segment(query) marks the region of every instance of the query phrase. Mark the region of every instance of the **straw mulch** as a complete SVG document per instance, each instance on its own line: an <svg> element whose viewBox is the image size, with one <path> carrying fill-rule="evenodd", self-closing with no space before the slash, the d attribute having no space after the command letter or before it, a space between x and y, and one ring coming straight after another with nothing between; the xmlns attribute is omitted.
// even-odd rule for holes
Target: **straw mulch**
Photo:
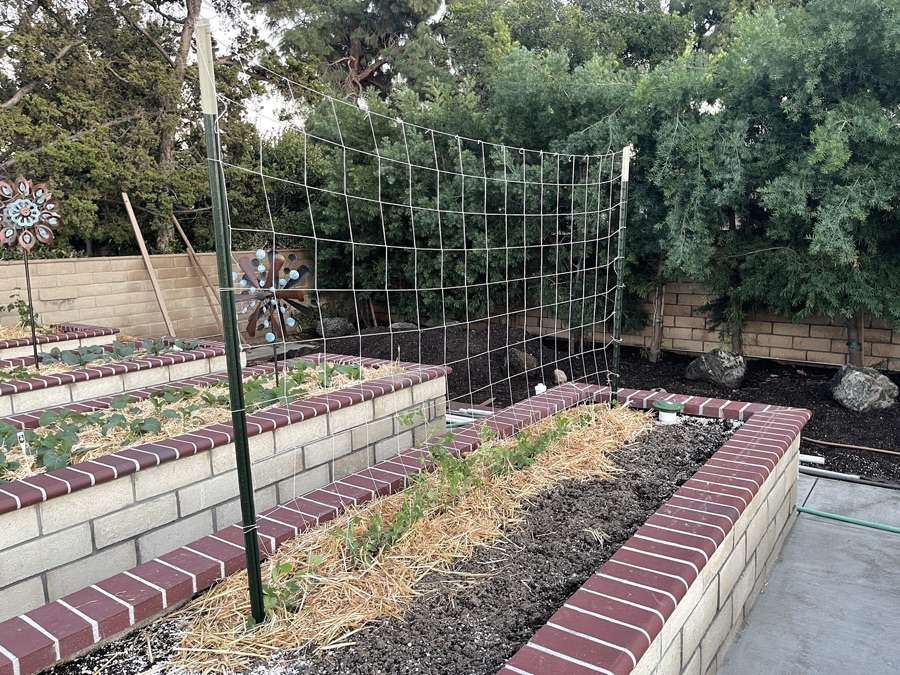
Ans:
<svg viewBox="0 0 900 675"><path fill-rule="evenodd" d="M470 489L445 510L439 508L413 525L394 547L378 556L373 564L362 569L349 564L340 536L360 516L357 532L368 526L370 513L380 513L386 525L407 497L403 492L351 510L326 525L306 531L282 547L273 558L263 564L263 580L277 590L290 576L300 587L293 611L276 605L268 621L248 632L244 623L250 612L246 572L233 575L187 606L177 616L182 637L171 665L190 673L222 673L245 669L256 659L265 659L312 645L328 649L353 644L353 634L378 617L400 617L417 593L415 584L430 572L448 572L455 561L469 558L476 546L489 545L503 537L503 531L523 519L523 504L561 480L611 479L617 471L608 455L651 428L647 415L625 408L592 406L577 408L561 413L576 422L567 435L551 443L531 467L492 477L485 461L473 462L482 479L481 485ZM549 418L528 430L536 434L555 425L555 418ZM287 562L293 572L272 575L273 566L283 567ZM500 442L511 447L516 438ZM435 484L434 474L425 479Z"/></svg>
<svg viewBox="0 0 900 675"><path fill-rule="evenodd" d="M16 325L0 325L0 340L8 340L26 338L31 338L31 328L26 326ZM54 334L53 328L42 326L36 326L35 333L38 335Z"/></svg>
<svg viewBox="0 0 900 675"><path fill-rule="evenodd" d="M114 357L113 352L108 352L107 358L100 358L89 361L83 364L70 365L62 361L41 362L37 368L33 365L18 368L24 375L17 375L17 379L25 379L38 376L78 370L114 363L148 358L149 352L143 349L137 349L134 353L127 357L123 358L118 358ZM44 349L40 348L39 354L44 353Z"/></svg>
<svg viewBox="0 0 900 675"><path fill-rule="evenodd" d="M153 417L160 421L162 430L134 436L128 429L121 426L113 427L103 434L100 425L85 425L77 430L79 440L72 454L72 462L88 461L123 450L133 445L161 440L200 429L215 423L228 423L231 419L230 408L204 405L191 412L187 419L181 416L171 419L160 415L151 399L135 401L122 410L104 410L106 414L116 412L125 416L127 423L135 419ZM36 465L36 456L25 453L16 445L3 451L8 462L18 462L19 466L13 470L0 470L0 478L10 481L44 473L46 468ZM319 371L311 369L305 372L303 398L335 391L360 381L333 372L328 388L320 385L315 373ZM403 372L404 368L393 365L384 365L376 368L362 367L362 380L384 377ZM213 387L202 385L196 387L197 393L164 407L179 410L203 403L202 394ZM52 425L37 430L42 436L59 430L58 426ZM274 375L263 376L274 383ZM285 405L276 399L271 405ZM43 374L50 371L42 368Z"/></svg>

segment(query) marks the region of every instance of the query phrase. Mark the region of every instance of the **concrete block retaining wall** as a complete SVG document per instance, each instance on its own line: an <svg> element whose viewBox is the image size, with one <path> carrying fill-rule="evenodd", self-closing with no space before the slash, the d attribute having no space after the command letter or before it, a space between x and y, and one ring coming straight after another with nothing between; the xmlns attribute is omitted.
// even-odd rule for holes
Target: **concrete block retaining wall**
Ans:
<svg viewBox="0 0 900 675"><path fill-rule="evenodd" d="M220 424L159 442L147 443L97 460L0 486L0 621L62 597L92 583L155 558L240 520L235 453L231 425ZM406 364L407 372L366 382L347 389L248 416L249 438L257 509L267 509L364 468L425 440L426 433L443 430L447 369ZM332 355L318 355L314 360L360 361ZM402 413L417 413L411 426L400 419ZM368 366L387 362L365 359Z"/></svg>
<svg viewBox="0 0 900 675"><path fill-rule="evenodd" d="M742 337L742 354L748 357L793 361L825 365L841 365L847 363L847 330L844 317L811 316L795 323L786 317L762 310L747 310ZM694 354L700 354L715 348L730 348L730 342L722 339L720 330L710 330L710 312L702 310L714 297L696 283L667 283L662 321L661 349ZM894 324L865 316L863 327L863 363L867 366L900 371L900 329ZM537 309L513 313L512 317L516 325L533 335L553 335L561 339L570 338L565 322ZM649 324L636 332L622 334L622 343L629 346L650 348L652 328ZM602 344L611 338L611 325L597 324L592 335L585 333L587 338ZM651 301L642 305L648 316L654 314ZM498 322L510 320L506 315L493 320Z"/></svg>
<svg viewBox="0 0 900 675"><path fill-rule="evenodd" d="M566 603L501 670L502 675L658 672L711 672L760 587L793 520L798 436L809 415L808 411L756 404L621 389L619 400L646 409L658 398L681 400L690 414L748 421L715 456L639 529L635 536ZM30 675L147 621L244 566L243 533L236 524L69 595L60 600L0 623L0 675ZM332 519L345 505L356 504L405 488L407 477L423 470L424 449L408 449L389 456L385 460L261 513L258 536L264 556L304 529ZM609 389L569 383L510 407L484 420L501 438L545 417L582 401L608 399ZM479 431L473 426L461 427L448 447L454 453L468 452L479 444ZM640 566L631 558L641 556Z"/></svg>
<svg viewBox="0 0 900 675"><path fill-rule="evenodd" d="M164 334L168 331L143 259L139 256L130 256L34 260L29 262L34 288L34 308L42 324L46 325L82 321L88 316L92 322L118 327L127 334L147 336ZM207 337L221 335L203 290L205 282L186 253L152 255L150 258L177 337ZM0 261L0 297L5 298L15 293L22 295L21 261ZM208 278L217 283L216 257L214 253L198 253L197 258ZM311 269L315 270L315 263L301 251L280 251L286 255L294 254ZM19 319L14 312L0 314L0 323L13 326ZM253 255L254 251L234 252L233 259ZM234 262L233 272L243 273ZM311 280L301 286L313 284Z"/></svg>

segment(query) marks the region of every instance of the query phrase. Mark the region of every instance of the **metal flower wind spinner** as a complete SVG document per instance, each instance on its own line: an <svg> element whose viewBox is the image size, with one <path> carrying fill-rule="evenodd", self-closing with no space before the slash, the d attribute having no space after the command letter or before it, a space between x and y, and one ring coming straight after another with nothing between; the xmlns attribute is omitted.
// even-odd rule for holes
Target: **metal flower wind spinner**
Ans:
<svg viewBox="0 0 900 675"><path fill-rule="evenodd" d="M312 274L306 265L297 265L297 257L290 253L288 257L274 251L267 253L261 249L256 252L255 258L245 257L238 258L238 264L243 273L238 282L238 272L233 274L233 280L237 281L240 293L235 295L235 302L244 304L237 317L247 317L246 333L252 338L256 336L257 331L263 331L267 342L284 339L286 329L296 325L296 320L287 313L290 307L310 317L314 316L315 299L307 297L307 292L295 287ZM305 299L309 304L303 304Z"/></svg>
<svg viewBox="0 0 900 675"><path fill-rule="evenodd" d="M45 184L33 184L32 181L20 176L14 181L0 180L0 204L2 204L0 236L0 244L8 245L16 243L26 252L30 251L36 242L51 243L54 239L53 230L61 226L62 222L58 214L59 204L51 195Z"/></svg>

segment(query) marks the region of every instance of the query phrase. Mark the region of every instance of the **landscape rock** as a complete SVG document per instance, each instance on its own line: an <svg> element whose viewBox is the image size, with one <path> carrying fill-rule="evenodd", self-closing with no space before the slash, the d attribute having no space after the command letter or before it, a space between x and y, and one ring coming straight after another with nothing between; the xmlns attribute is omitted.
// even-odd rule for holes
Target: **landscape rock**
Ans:
<svg viewBox="0 0 900 675"><path fill-rule="evenodd" d="M895 405L898 394L898 387L886 376L871 368L867 368L850 365L844 365L834 376L829 385L832 397L844 407L857 412L885 409Z"/></svg>
<svg viewBox="0 0 900 675"><path fill-rule="evenodd" d="M339 337L351 334L355 330L353 325L347 319L340 317L325 318L316 324L316 333L322 337L329 338Z"/></svg>
<svg viewBox="0 0 900 675"><path fill-rule="evenodd" d="M694 380L703 380L724 387L734 389L740 387L746 370L746 363L743 356L717 348L710 351L690 363L685 372L686 378Z"/></svg>
<svg viewBox="0 0 900 675"><path fill-rule="evenodd" d="M389 329L394 331L419 330L416 324L408 322L397 322L390 324Z"/></svg>
<svg viewBox="0 0 900 675"><path fill-rule="evenodd" d="M515 374L520 373L538 368L538 362L535 357L521 350L515 349L510 349L507 355L506 363L507 369L510 374Z"/></svg>
<svg viewBox="0 0 900 675"><path fill-rule="evenodd" d="M555 383L558 385L562 385L568 381L567 375L562 370L556 369L553 371Z"/></svg>

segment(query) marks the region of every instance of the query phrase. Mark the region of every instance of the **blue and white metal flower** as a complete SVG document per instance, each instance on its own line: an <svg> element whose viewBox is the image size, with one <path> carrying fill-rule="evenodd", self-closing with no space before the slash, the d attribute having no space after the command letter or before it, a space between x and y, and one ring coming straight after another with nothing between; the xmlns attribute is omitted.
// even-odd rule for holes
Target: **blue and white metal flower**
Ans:
<svg viewBox="0 0 900 675"><path fill-rule="evenodd" d="M59 203L51 198L51 194L44 184L33 184L32 181L20 176L14 181L0 180L0 244L10 245L16 243L26 252L30 251L36 242L51 243L54 239L53 231L63 225L59 213Z"/></svg>

